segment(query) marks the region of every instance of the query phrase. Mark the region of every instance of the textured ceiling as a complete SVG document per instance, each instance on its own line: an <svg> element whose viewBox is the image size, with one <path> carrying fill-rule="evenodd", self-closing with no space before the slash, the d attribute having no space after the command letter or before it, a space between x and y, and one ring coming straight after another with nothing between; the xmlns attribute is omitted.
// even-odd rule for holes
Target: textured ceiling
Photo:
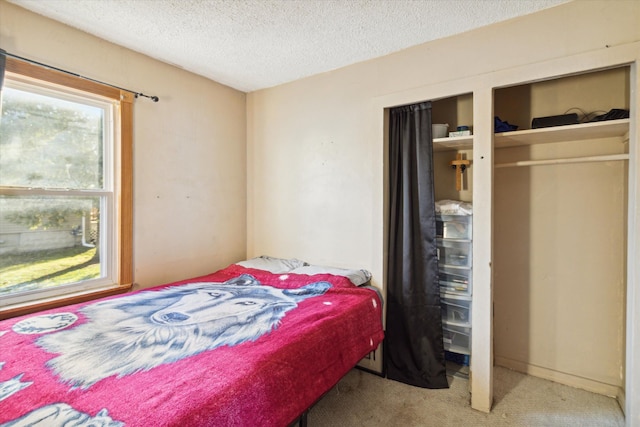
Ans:
<svg viewBox="0 0 640 427"><path fill-rule="evenodd" d="M245 92L266 88L391 53L415 45L530 13L562 3L568 0L7 0L12 3L130 49L182 68Z"/></svg>

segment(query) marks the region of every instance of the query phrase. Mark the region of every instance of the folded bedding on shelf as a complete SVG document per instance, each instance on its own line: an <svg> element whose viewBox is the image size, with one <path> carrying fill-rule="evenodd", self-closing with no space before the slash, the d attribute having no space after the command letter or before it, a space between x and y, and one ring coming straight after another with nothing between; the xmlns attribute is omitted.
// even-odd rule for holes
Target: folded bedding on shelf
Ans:
<svg viewBox="0 0 640 427"><path fill-rule="evenodd" d="M441 200L435 202L435 209L436 213L446 215L472 215L473 212L471 203L461 201L451 200Z"/></svg>

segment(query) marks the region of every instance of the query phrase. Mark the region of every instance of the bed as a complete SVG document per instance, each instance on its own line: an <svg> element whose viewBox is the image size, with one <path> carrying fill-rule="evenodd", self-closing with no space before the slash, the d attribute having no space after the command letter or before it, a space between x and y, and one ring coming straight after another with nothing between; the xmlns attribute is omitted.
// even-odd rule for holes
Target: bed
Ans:
<svg viewBox="0 0 640 427"><path fill-rule="evenodd" d="M299 420L313 404L382 341L381 298L367 284L369 272L308 265L298 260L260 257L230 265L212 274L104 299L41 312L0 322L0 426L155 426L288 426Z"/></svg>

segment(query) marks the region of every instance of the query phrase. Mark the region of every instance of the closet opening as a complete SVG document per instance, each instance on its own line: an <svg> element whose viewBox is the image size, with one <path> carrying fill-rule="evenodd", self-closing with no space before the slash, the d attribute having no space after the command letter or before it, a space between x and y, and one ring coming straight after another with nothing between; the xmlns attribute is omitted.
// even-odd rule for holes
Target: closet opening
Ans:
<svg viewBox="0 0 640 427"><path fill-rule="evenodd" d="M616 398L624 410L627 241L630 68L626 66L502 88L494 89L494 113L496 117L494 164L493 240L494 364L535 376Z"/></svg>
<svg viewBox="0 0 640 427"><path fill-rule="evenodd" d="M434 285L443 310L437 314L442 317L442 337L447 363L447 374L468 378L471 359L472 326L471 321L472 299L472 225L473 119L473 95L469 93L430 101L417 102L407 107L415 108L424 103L430 104L433 148L428 154L433 167L433 198L437 205L430 207L436 211L437 272ZM389 140L391 107L386 107L385 112L385 188L384 199L387 212L394 205L391 201L390 188L391 153ZM467 211L451 212L451 205L446 215L438 215L438 203L446 199L462 204ZM456 187L456 169L450 164L458 159L464 162L465 172L460 172L458 187ZM385 220L385 247L389 247L391 225ZM390 250L385 255L386 275L390 270ZM392 349L386 347L384 359L387 363ZM389 288L391 283L387 280L387 299L391 300ZM389 330L390 315L388 307L386 323ZM423 183L430 183L429 178L425 174ZM461 227L465 229L456 234L454 230ZM387 218L398 216L389 213Z"/></svg>
<svg viewBox="0 0 640 427"><path fill-rule="evenodd" d="M434 181L439 261L438 261L441 302L443 309L443 336L447 369L448 375L469 378L472 354L471 350L473 335L471 315L473 308L473 284L472 280L473 262L472 250L473 230L473 95L468 93L433 101L434 145L433 149ZM439 127L446 127L445 134L435 135Z"/></svg>

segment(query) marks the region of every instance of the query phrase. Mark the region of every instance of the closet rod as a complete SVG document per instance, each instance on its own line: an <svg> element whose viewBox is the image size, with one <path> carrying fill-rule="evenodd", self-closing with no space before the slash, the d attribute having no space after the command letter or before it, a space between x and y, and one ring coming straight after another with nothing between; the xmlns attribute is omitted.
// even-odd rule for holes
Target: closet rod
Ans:
<svg viewBox="0 0 640 427"><path fill-rule="evenodd" d="M520 161L516 162L495 164L495 168L517 167L526 166L544 165L563 164L576 163L597 162L606 161L629 160L629 154L615 154L613 155L608 155L592 156L572 158L562 158L546 160L542 160Z"/></svg>

